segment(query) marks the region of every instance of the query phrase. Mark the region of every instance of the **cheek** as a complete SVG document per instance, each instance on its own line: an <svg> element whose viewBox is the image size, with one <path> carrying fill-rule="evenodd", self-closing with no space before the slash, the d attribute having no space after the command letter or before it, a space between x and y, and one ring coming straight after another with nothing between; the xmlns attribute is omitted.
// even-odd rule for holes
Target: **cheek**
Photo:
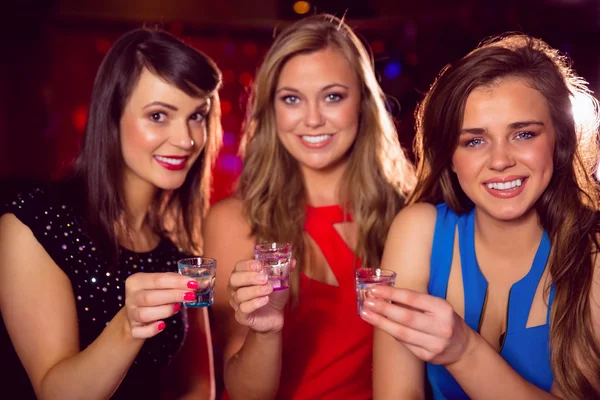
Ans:
<svg viewBox="0 0 600 400"><path fill-rule="evenodd" d="M123 120L121 124L121 140L123 153L125 158L141 156L147 152L151 152L159 146L162 141L162 137L155 127L150 127L146 124L137 120Z"/></svg>
<svg viewBox="0 0 600 400"><path fill-rule="evenodd" d="M339 107L333 107L327 111L327 119L335 128L342 129L352 129L356 131L358 128L360 114L359 109L359 104L356 102L348 102L343 105Z"/></svg>
<svg viewBox="0 0 600 400"><path fill-rule="evenodd" d="M454 154L451 161L452 165L451 164L452 171L458 176L459 180L472 174L475 170L474 165L476 163L476 159L471 155L461 150L457 150Z"/></svg>
<svg viewBox="0 0 600 400"><path fill-rule="evenodd" d="M275 106L275 119L276 127L277 131L283 133L293 131L294 129L302 119L302 114L300 108L295 109L291 109L281 106Z"/></svg>
<svg viewBox="0 0 600 400"><path fill-rule="evenodd" d="M521 159L529 165L531 169L546 170L550 169L552 172L554 163L553 156L553 146L545 143L541 143L537 146L533 146L527 151L522 151L520 154Z"/></svg>

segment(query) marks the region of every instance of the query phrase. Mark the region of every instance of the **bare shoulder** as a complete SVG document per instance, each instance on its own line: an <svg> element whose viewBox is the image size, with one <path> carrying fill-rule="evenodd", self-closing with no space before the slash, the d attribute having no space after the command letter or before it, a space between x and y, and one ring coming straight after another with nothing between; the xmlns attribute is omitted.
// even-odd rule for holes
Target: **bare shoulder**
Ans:
<svg viewBox="0 0 600 400"><path fill-rule="evenodd" d="M418 203L406 207L398 213L393 222L388 235L382 260L382 267L395 271L398 275L396 286L403 287L425 292L429 281L430 264L434 233L437 215L437 208L430 204Z"/></svg>
<svg viewBox="0 0 600 400"><path fill-rule="evenodd" d="M406 207L399 212L394 219L390 228L389 235L401 235L406 234L415 235L421 238L431 236L432 239L435 227L437 215L437 210L434 205L426 203L416 203Z"/></svg>
<svg viewBox="0 0 600 400"><path fill-rule="evenodd" d="M0 217L0 235L6 242L10 239L13 243L18 242L21 244L32 244L36 241L34 236L30 229L23 223L12 213L6 213Z"/></svg>
<svg viewBox="0 0 600 400"><path fill-rule="evenodd" d="M233 197L229 197L211 205L204 223L204 229L205 234L216 234L225 233L236 237L237 238L250 236L250 225L244 211L243 203L240 198Z"/></svg>
<svg viewBox="0 0 600 400"><path fill-rule="evenodd" d="M207 221L212 220L213 222L223 220L246 220L244 215L243 204L242 200L236 197L232 196L224 199L212 205L209 209L207 217Z"/></svg>

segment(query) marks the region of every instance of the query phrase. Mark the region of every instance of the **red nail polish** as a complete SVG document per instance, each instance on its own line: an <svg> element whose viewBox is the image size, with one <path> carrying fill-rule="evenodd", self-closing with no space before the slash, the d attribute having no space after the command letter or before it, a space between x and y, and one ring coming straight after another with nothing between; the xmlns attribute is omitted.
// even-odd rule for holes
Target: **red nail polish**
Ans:
<svg viewBox="0 0 600 400"><path fill-rule="evenodd" d="M181 307L181 304L179 303L175 303L174 306L174 311L175 313L179 311Z"/></svg>
<svg viewBox="0 0 600 400"><path fill-rule="evenodd" d="M194 292L186 292L184 295L184 300L188 301L195 300L196 300L196 297Z"/></svg>
<svg viewBox="0 0 600 400"><path fill-rule="evenodd" d="M160 331L164 330L166 326L165 322L160 322L157 327L158 331Z"/></svg>
<svg viewBox="0 0 600 400"><path fill-rule="evenodd" d="M197 289L198 287L198 282L194 280L187 282L187 287L191 289Z"/></svg>

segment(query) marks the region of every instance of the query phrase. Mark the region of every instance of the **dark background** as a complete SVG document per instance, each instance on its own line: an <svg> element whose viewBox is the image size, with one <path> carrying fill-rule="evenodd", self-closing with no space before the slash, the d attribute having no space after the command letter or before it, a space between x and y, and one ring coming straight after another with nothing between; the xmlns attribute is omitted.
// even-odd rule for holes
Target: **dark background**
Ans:
<svg viewBox="0 0 600 400"><path fill-rule="evenodd" d="M67 170L77 151L85 124L91 89L96 71L105 53L118 36L130 29L144 25L162 27L212 57L223 71L225 84L221 92L225 144L215 168L214 201L228 195L241 169L241 160L236 156L248 86L276 30L301 16L294 12L292 0L65 0L25 1L4 7L0 37L0 194L9 186L35 180L58 179ZM313 0L309 13L323 11L346 16L349 23L372 48L383 88L397 106L394 112L399 122L401 142L410 149L413 133L413 113L415 106L443 66L462 56L487 37L509 31L518 31L540 37L570 56L578 73L587 79L595 93L600 89L600 0L540 0L518 1L485 0L479 1L389 0L353 1L331 0Z"/></svg>

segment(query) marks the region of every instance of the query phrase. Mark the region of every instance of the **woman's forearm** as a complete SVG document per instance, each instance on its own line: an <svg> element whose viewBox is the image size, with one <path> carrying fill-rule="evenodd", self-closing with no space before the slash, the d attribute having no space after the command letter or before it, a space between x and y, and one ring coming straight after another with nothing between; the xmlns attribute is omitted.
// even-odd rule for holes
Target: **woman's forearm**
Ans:
<svg viewBox="0 0 600 400"><path fill-rule="evenodd" d="M475 400L480 399L490 400L497 399L526 399L555 400L559 398L537 387L520 376L487 342L482 336L473 332L471 343L460 360L453 364L446 367L470 398Z"/></svg>
<svg viewBox="0 0 600 400"><path fill-rule="evenodd" d="M76 355L63 360L52 367L45 375L38 390L37 396L41 399L105 399L110 397L117 389L144 343L143 339L134 339L128 331L125 310L121 309L92 344Z"/></svg>
<svg viewBox="0 0 600 400"><path fill-rule="evenodd" d="M282 360L282 337L281 332L271 333L261 333L250 330L240 351L230 358L226 363L224 380L229 396L233 399L258 399L263 400L275 398L279 387Z"/></svg>

